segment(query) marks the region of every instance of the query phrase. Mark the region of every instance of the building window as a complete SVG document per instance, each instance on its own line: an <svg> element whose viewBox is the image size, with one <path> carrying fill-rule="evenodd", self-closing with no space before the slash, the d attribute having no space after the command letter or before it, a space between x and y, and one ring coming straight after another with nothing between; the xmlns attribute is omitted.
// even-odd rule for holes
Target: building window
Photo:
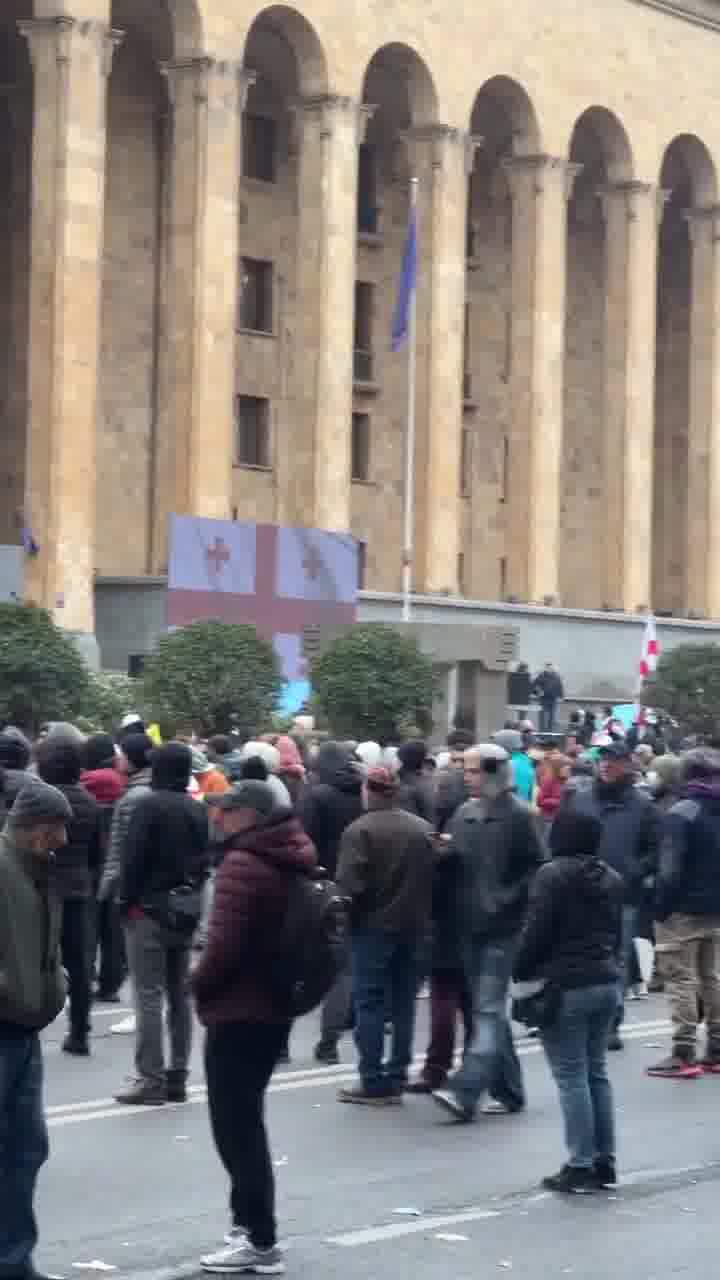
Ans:
<svg viewBox="0 0 720 1280"><path fill-rule="evenodd" d="M276 181L277 122L273 118L257 115L245 114L243 120L243 173L245 177L271 183Z"/></svg>
<svg viewBox="0 0 720 1280"><path fill-rule="evenodd" d="M470 430L464 426L461 433L460 472L460 478L459 489L461 497L469 497L471 492L472 443Z"/></svg>
<svg viewBox="0 0 720 1280"><path fill-rule="evenodd" d="M357 558L358 580L357 584L358 590L363 590L365 587L367 558L367 543L362 540L357 540Z"/></svg>
<svg viewBox="0 0 720 1280"><path fill-rule="evenodd" d="M351 481L364 482L369 481L370 439L370 419L368 414L360 413L353 413L352 418L351 453Z"/></svg>
<svg viewBox="0 0 720 1280"><path fill-rule="evenodd" d="M251 396L237 396L236 401L237 452L238 465L266 469L270 469L270 422L269 403L267 399Z"/></svg>
<svg viewBox="0 0 720 1280"><path fill-rule="evenodd" d="M379 230L379 215L377 195L377 162L375 148L371 144L362 143L359 148L358 177L358 229L360 233L375 235Z"/></svg>
<svg viewBox="0 0 720 1280"><path fill-rule="evenodd" d="M273 332L273 263L244 257L241 262L240 297L240 329L269 334Z"/></svg>
<svg viewBox="0 0 720 1280"><path fill-rule="evenodd" d="M373 377L372 336L374 301L374 285L367 282L356 282L355 287L354 334L354 356L353 369L355 381L371 382Z"/></svg>

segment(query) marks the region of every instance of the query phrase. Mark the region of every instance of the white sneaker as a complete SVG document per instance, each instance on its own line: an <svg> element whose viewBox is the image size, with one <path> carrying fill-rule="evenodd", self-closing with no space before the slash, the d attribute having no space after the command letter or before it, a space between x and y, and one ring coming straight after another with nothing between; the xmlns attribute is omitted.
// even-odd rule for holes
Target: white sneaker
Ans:
<svg viewBox="0 0 720 1280"><path fill-rule="evenodd" d="M201 1265L204 1271L216 1274L230 1275L237 1274L282 1275L285 1271L285 1264L280 1251L277 1247L266 1249L258 1249L246 1239L201 1258Z"/></svg>
<svg viewBox="0 0 720 1280"><path fill-rule="evenodd" d="M137 1029L137 1020L135 1014L131 1014L120 1022L111 1025L110 1032L117 1035L126 1035L135 1034Z"/></svg>
<svg viewBox="0 0 720 1280"><path fill-rule="evenodd" d="M246 1238L247 1234L246 1228L241 1225L232 1225L223 1238L225 1244L234 1246Z"/></svg>

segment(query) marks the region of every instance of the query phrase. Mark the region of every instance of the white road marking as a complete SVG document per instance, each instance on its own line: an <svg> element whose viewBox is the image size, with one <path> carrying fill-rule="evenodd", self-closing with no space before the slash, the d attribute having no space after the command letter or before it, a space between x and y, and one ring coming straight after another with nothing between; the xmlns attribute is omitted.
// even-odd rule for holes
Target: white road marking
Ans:
<svg viewBox="0 0 720 1280"><path fill-rule="evenodd" d="M326 1243L348 1248L354 1248L424 1232L437 1230L463 1223L498 1218L502 1215L501 1211L475 1207L461 1212L443 1215L428 1215L406 1222L389 1224L378 1227L365 1228L326 1238Z"/></svg>
<svg viewBox="0 0 720 1280"><path fill-rule="evenodd" d="M204 1102L207 1095L205 1085L190 1086L188 1103L170 1104L158 1108L117 1104L112 1097L57 1105L47 1108L48 1126L52 1128L65 1127L87 1121L101 1120L141 1114L146 1115ZM267 1092L271 1094L286 1093L328 1085L342 1085L353 1082L358 1076L355 1064L345 1063L333 1066L307 1068L280 1073L272 1081ZM639 1039L650 1033L656 1034L670 1031L670 1022L665 1019L651 1022L628 1024L623 1031L624 1039ZM518 1056L538 1055L542 1051L539 1041L529 1041L517 1044ZM418 1055L413 1065L420 1066L424 1060L424 1055Z"/></svg>

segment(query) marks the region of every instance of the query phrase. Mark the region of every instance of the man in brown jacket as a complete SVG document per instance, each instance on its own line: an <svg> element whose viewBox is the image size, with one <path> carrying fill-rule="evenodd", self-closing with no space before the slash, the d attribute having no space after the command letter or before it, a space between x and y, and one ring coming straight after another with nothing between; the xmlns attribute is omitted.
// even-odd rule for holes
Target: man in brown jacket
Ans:
<svg viewBox="0 0 720 1280"><path fill-rule="evenodd" d="M341 842L337 875L338 888L351 902L353 984L356 1016L356 1041L359 1053L360 1086L339 1091L342 1102L380 1106L400 1103L411 1057L414 1023L419 948L430 914L434 857L432 830L428 822L397 807L398 781L387 768L370 769L366 782L367 813L345 829ZM386 991L390 994L393 1028L392 1056L388 1065L383 1064L385 1001Z"/></svg>

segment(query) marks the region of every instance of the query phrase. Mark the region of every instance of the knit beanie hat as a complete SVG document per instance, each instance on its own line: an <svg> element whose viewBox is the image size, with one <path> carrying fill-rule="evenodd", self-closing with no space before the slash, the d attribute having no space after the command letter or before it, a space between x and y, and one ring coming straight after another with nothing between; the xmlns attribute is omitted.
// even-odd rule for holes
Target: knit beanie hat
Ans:
<svg viewBox="0 0 720 1280"><path fill-rule="evenodd" d="M32 752L31 743L21 730L13 726L6 726L0 734L0 766L6 768L20 770L26 769L30 763Z"/></svg>
<svg viewBox="0 0 720 1280"><path fill-rule="evenodd" d="M107 733L98 733L90 736L85 743L84 754L85 770L92 771L106 767L113 767L115 758L115 744L113 738Z"/></svg>
<svg viewBox="0 0 720 1280"><path fill-rule="evenodd" d="M122 750L133 768L137 771L149 767L151 762L150 756L155 749L154 741L145 733L132 733L122 738Z"/></svg>
<svg viewBox="0 0 720 1280"><path fill-rule="evenodd" d="M398 753L398 757L403 768L412 772L418 772L422 769L427 753L426 743L421 740L411 740L399 746Z"/></svg>
<svg viewBox="0 0 720 1280"><path fill-rule="evenodd" d="M207 797L207 802L210 806L218 808L224 811L230 810L245 809L253 810L263 817L269 817L276 807L275 796L269 784L258 780L244 780L227 792L217 795Z"/></svg>
<svg viewBox="0 0 720 1280"><path fill-rule="evenodd" d="M506 751L509 755L522 750L523 741L522 735L519 730L504 729L495 733L493 740Z"/></svg>
<svg viewBox="0 0 720 1280"><path fill-rule="evenodd" d="M56 788L45 783L36 778L31 778L19 791L8 817L9 825L16 827L25 827L47 823L70 821L73 815L71 807L63 793Z"/></svg>
<svg viewBox="0 0 720 1280"><path fill-rule="evenodd" d="M263 760L267 767L269 772L273 772L277 770L280 757L277 748L271 744L263 741L253 740L245 743L241 749L241 759L243 762L253 757L259 757Z"/></svg>

